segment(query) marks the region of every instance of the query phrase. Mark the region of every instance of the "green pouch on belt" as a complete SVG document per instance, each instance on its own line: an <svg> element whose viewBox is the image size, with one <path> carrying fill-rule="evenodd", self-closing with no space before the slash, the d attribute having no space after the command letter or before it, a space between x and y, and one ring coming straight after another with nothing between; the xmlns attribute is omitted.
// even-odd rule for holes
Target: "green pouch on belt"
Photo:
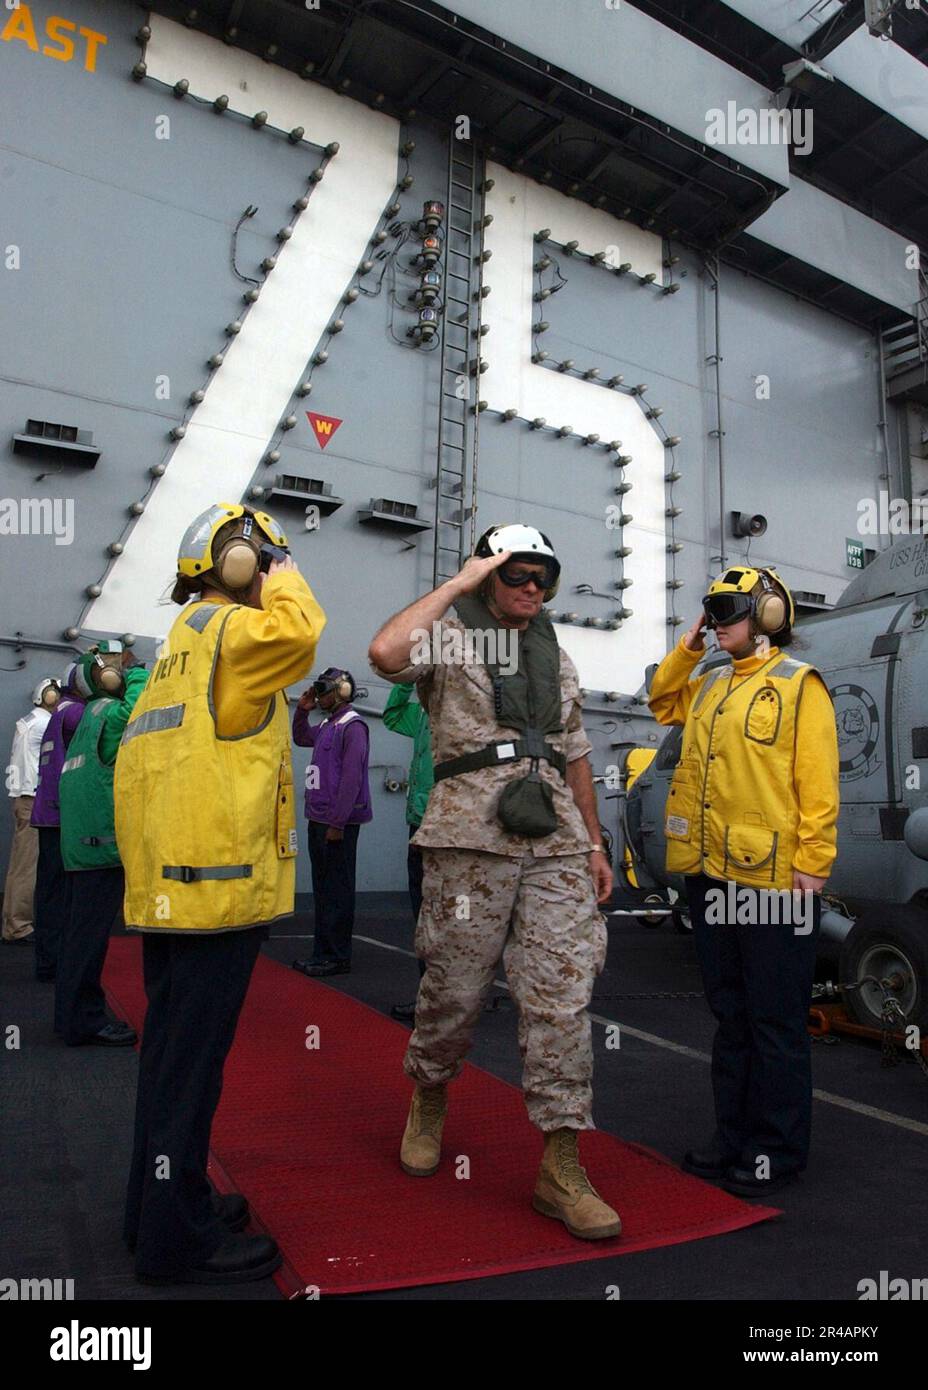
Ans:
<svg viewBox="0 0 928 1390"><path fill-rule="evenodd" d="M500 797L497 808L497 815L500 822L510 833L536 838L551 834L559 827L551 789L537 770L507 783Z"/></svg>

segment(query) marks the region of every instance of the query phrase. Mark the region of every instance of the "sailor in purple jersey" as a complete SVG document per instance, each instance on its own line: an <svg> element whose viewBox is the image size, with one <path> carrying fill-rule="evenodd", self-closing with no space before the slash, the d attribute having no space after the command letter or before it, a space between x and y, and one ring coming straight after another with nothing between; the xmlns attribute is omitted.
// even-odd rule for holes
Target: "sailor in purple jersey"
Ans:
<svg viewBox="0 0 928 1390"><path fill-rule="evenodd" d="M77 665L71 664L63 678L61 697L44 732L39 761L39 778L30 824L37 829L39 845L34 903L35 963L36 979L53 982L56 974L60 929L69 916L72 877L64 871L60 849L59 783L67 749L84 711L84 700L73 685Z"/></svg>
<svg viewBox="0 0 928 1390"><path fill-rule="evenodd" d="M309 825L309 847L312 870L315 928L312 960L294 960L294 967L313 977L350 972L355 903L356 851L360 825L372 819L368 774L369 728L351 706L356 686L350 673L339 668L328 668L300 698L293 720L294 742L314 749L307 773L305 811ZM309 712L318 706L326 717L316 725L309 724Z"/></svg>

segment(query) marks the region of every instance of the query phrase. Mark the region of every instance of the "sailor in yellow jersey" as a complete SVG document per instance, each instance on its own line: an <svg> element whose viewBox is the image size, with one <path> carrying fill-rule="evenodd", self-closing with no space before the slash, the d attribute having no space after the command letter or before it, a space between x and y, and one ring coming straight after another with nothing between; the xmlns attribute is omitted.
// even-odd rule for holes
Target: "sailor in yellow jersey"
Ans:
<svg viewBox="0 0 928 1390"><path fill-rule="evenodd" d="M125 919L128 928L143 933L143 962L148 1005L140 1060L134 1148L123 1235L136 1253L136 1274L144 1282L232 1283L266 1276L281 1262L276 1243L267 1237L236 1234L248 1220L247 1202L238 1193L214 1199L206 1175L210 1128L221 1092L223 1068L267 924L293 911L297 840L286 687L308 675L326 617L289 555L285 536L271 517L238 504L219 503L196 518L181 541L173 600L185 606L175 622L122 737L115 773L116 834L126 876Z"/></svg>
<svg viewBox="0 0 928 1390"><path fill-rule="evenodd" d="M811 1052L807 1021L821 911L821 893L835 857L839 799L837 734L831 697L818 671L784 654L794 619L793 598L774 570L732 566L710 586L701 615L654 674L648 704L660 723L684 725L683 745L666 806L667 871L684 876L707 1001L718 1023L711 1064L717 1128L713 1141L686 1154L683 1167L743 1195L762 1196L793 1179L807 1164L811 1124ZM707 625L716 631L719 648L733 659L694 678L693 670L706 654L701 632Z"/></svg>

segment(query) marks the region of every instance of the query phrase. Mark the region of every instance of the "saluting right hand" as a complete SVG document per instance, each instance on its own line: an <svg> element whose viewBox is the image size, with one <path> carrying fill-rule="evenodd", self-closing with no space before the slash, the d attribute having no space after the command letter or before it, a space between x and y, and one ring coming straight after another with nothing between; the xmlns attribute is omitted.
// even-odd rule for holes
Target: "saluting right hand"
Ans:
<svg viewBox="0 0 928 1390"><path fill-rule="evenodd" d="M485 558L470 556L454 580L455 587L462 593L468 593L477 590L490 573L508 560L511 556L511 550L506 550L500 554Z"/></svg>
<svg viewBox="0 0 928 1390"><path fill-rule="evenodd" d="M285 556L280 560L272 560L267 571L259 571L256 577L259 584L259 593L263 591L263 587L268 579L279 572L288 570L298 572L298 567L290 554Z"/></svg>
<svg viewBox="0 0 928 1390"><path fill-rule="evenodd" d="M701 650L704 646L703 635L706 624L706 617L704 612L701 612L698 618L687 632L684 638L684 642L687 648L694 651Z"/></svg>
<svg viewBox="0 0 928 1390"><path fill-rule="evenodd" d="M272 560L268 568L267 574L270 576L280 571L293 570L298 570L296 563L291 555L286 555L281 559Z"/></svg>
<svg viewBox="0 0 928 1390"><path fill-rule="evenodd" d="M308 711L313 710L316 706L316 694L313 688L309 687L299 698L298 702L298 708Z"/></svg>

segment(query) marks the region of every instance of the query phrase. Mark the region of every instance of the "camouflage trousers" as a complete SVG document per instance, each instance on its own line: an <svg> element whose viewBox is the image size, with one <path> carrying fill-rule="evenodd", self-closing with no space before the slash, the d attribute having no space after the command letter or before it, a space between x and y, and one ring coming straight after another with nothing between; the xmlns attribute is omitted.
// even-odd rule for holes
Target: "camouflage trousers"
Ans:
<svg viewBox="0 0 928 1390"><path fill-rule="evenodd" d="M518 1037L523 1060L523 1091L530 1120L545 1133L563 1127L592 1129L592 1062L591 1023L587 1012L595 976L604 966L607 931L597 908L586 855L535 857L530 851L520 858L470 850L423 848L424 871L423 898L416 934L416 952L426 965L417 1000L415 1027L405 1058L404 1071L421 1085L434 1086L457 1076L498 965L502 959L518 1013Z"/></svg>

